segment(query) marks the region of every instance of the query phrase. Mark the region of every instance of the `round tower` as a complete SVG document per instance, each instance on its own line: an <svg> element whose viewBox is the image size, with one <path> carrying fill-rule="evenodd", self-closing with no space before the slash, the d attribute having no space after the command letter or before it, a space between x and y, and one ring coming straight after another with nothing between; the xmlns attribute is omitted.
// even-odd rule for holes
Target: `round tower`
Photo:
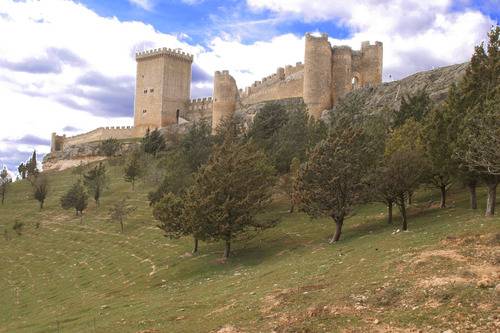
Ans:
<svg viewBox="0 0 500 333"><path fill-rule="evenodd" d="M361 49L361 60L362 82L362 86L374 86L382 83L383 57L383 42L376 42L375 45L370 45L370 42L363 42Z"/></svg>
<svg viewBox="0 0 500 333"><path fill-rule="evenodd" d="M332 105L331 90L332 92L332 51L327 34L322 34L319 38L310 34L306 34L305 43L304 80L303 93L304 101L307 106L309 114L317 119L321 116L322 110L331 109Z"/></svg>
<svg viewBox="0 0 500 333"><path fill-rule="evenodd" d="M332 57L332 102L334 106L337 103L339 99L343 97L352 90L353 73L352 72L352 49L347 46L339 46L333 48Z"/></svg>
<svg viewBox="0 0 500 333"><path fill-rule="evenodd" d="M217 127L223 119L232 116L236 109L236 105L238 96L238 91L235 79L230 75L228 71L221 71L223 72L216 71L214 78L213 106L212 117L212 130L215 131Z"/></svg>

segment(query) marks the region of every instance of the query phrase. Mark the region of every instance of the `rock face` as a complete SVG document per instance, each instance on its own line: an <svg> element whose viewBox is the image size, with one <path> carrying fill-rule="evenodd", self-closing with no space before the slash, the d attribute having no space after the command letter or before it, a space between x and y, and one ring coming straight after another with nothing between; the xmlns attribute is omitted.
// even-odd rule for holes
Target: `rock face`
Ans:
<svg viewBox="0 0 500 333"><path fill-rule="evenodd" d="M263 108L266 104L271 103L276 104L285 109L289 111L301 110L305 110L306 106L302 97L295 98L290 98L278 100L267 102L262 102L254 104L249 105L245 105L241 104L236 108L235 116L241 117L247 127L252 123L253 119L257 112Z"/></svg>
<svg viewBox="0 0 500 333"><path fill-rule="evenodd" d="M102 155L99 148L100 146L100 142L92 142L90 143L84 143L67 147L65 147L62 151L58 151L45 155L43 162L43 167L44 171L49 170L62 170L77 166L81 163L85 164L106 159L106 157ZM132 150L139 143L135 142L122 142L116 155L121 156Z"/></svg>
<svg viewBox="0 0 500 333"><path fill-rule="evenodd" d="M433 70L417 73L397 81L385 83L375 87L362 88L354 91L347 95L346 99L354 95L358 95L364 102L364 108L366 112L374 113L385 108L392 110L398 110L400 106L402 97L408 94L412 95L419 90L425 88L434 102L439 103L444 101L447 97L448 91L451 84L458 81L465 73L468 63L467 63L438 68ZM328 113L324 111L323 116Z"/></svg>

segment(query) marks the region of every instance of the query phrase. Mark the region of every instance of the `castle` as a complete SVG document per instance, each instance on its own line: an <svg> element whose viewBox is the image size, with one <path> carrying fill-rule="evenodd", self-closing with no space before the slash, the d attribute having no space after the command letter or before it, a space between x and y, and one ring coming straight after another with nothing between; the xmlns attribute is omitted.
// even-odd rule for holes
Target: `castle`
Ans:
<svg viewBox="0 0 500 333"><path fill-rule="evenodd" d="M193 56L178 50L172 50L167 48L150 50L136 54L137 68L133 127L113 127L99 128L90 132L72 137L61 136L52 133L51 152L61 151L65 147L112 138L121 139L140 137L149 129L163 128L201 119L211 120L213 130L223 118L231 116L236 110L242 106L291 98L302 98L310 115L318 119L324 110L329 110L344 96L349 92L360 87L379 85L382 81L383 55L383 45L380 41L372 45L368 42L363 42L359 51L354 51L348 46L331 46L327 34L316 36L306 33L304 63L278 68L276 72L244 89L238 89L235 79L226 71L217 71L214 76L213 97L191 100L190 92Z"/></svg>

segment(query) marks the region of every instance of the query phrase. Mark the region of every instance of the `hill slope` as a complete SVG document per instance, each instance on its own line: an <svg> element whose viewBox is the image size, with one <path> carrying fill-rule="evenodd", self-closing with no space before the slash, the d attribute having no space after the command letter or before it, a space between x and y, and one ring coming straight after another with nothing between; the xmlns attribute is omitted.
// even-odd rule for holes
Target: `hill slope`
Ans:
<svg viewBox="0 0 500 333"><path fill-rule="evenodd" d="M364 109L368 112L376 112L386 108L393 110L398 110L403 96L415 94L419 89L426 89L433 101L437 103L444 101L447 97L449 88L451 84L457 82L465 73L468 63L463 63L434 69L429 71L419 72L397 81L387 82L375 87L368 87L359 89L349 93L346 97L357 95L364 101Z"/></svg>
<svg viewBox="0 0 500 333"><path fill-rule="evenodd" d="M483 206L477 213L467 210L467 196L463 190L455 188L450 197L450 208L441 211L432 202L438 194L426 191L417 195L417 203L410 208L409 232L396 233L397 226L386 225L383 206L375 204L362 206L347 220L341 244L329 245L327 239L333 229L333 223L327 219L312 221L302 214L288 214L286 204L278 199L266 214L283 218L279 227L234 244L234 256L226 263L221 263L222 244L201 244L199 256L190 256L191 239L167 240L155 226L146 198L148 186L139 184L135 192L122 179L120 165L110 168L113 179L97 210L92 202L82 224L73 212L60 210L59 197L77 178L69 170L50 174L51 192L45 209L40 212L35 201L30 199L28 182L14 183L4 206L0 207L0 250L2 259L0 267L0 332L216 332L225 326L225 332L325 332L375 331L410 332L420 328L426 332L459 331L491 332L500 330L496 309L498 297L494 287L498 284L499 218L482 218ZM110 204L127 195L138 210L126 223L124 235L119 232L119 226L106 220ZM17 235L12 228L15 221L25 223L21 235ZM484 191L480 190L480 204L484 203Z"/></svg>

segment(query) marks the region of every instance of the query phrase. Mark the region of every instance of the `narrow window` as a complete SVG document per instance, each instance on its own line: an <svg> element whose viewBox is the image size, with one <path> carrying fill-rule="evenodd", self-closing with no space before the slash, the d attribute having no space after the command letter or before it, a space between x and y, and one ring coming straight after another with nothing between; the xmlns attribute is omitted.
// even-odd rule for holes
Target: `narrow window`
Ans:
<svg viewBox="0 0 500 333"><path fill-rule="evenodd" d="M153 93L154 91L154 89L150 89L150 93Z"/></svg>
<svg viewBox="0 0 500 333"><path fill-rule="evenodd" d="M144 94L147 94L147 89L145 89L144 92Z"/></svg>
<svg viewBox="0 0 500 333"><path fill-rule="evenodd" d="M181 110L177 109L176 114L176 123L179 124L180 111Z"/></svg>
<svg viewBox="0 0 500 333"><path fill-rule="evenodd" d="M141 112L144 114L148 111L145 109Z"/></svg>

